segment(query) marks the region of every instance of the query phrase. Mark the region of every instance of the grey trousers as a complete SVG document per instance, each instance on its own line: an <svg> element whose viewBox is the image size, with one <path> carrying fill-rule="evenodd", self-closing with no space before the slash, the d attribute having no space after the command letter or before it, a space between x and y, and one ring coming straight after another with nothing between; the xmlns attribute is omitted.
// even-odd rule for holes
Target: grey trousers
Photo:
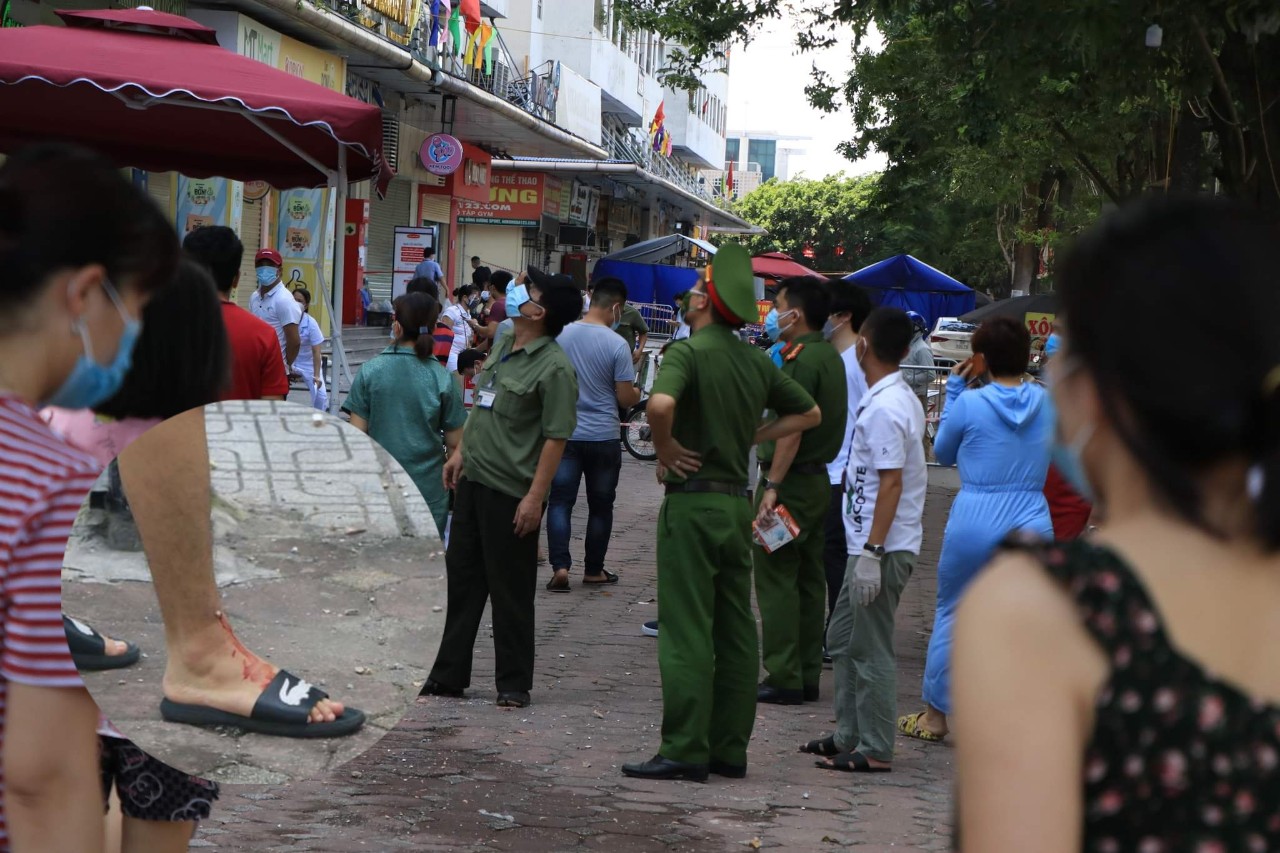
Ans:
<svg viewBox="0 0 1280 853"><path fill-rule="evenodd" d="M829 623L827 634L827 650L833 660L836 722L835 743L841 751L856 751L869 758L889 762L893 759L896 730L896 658L893 645L895 613L902 593L912 573L917 556L905 551L887 553L881 561L882 586L879 594L869 607L864 607L853 598L855 557L849 558L844 582Z"/></svg>

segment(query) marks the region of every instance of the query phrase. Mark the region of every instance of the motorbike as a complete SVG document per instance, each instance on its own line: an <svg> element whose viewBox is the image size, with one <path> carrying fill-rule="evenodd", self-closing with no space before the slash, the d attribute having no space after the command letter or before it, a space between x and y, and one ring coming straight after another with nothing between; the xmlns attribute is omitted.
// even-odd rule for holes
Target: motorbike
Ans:
<svg viewBox="0 0 1280 853"><path fill-rule="evenodd" d="M647 395L625 412L622 423L622 440L625 448L634 458L644 461L652 461L658 458L647 416Z"/></svg>

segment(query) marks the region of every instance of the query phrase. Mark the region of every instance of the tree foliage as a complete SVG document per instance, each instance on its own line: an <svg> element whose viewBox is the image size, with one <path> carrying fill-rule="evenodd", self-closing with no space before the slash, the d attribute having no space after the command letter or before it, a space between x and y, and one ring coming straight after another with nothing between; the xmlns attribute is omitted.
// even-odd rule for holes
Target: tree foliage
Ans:
<svg viewBox="0 0 1280 853"><path fill-rule="evenodd" d="M665 72L677 86L723 61L732 42L747 43L762 26L775 26L785 13L801 21L795 40L799 50L848 43L853 62L842 80L815 71L804 92L818 109L848 111L855 131L842 150L853 160L876 148L890 163L874 194L888 234L941 244L963 232L979 234L1005 263L1015 286L1026 287L1042 270L1040 261L1057 240L1095 217L1100 207L1152 191L1218 189L1257 206L1280 222L1280 7L1272 0L850 0L803 5L786 0L620 0L630 21L687 45L670 58ZM884 41L878 50L867 47L874 33Z"/></svg>
<svg viewBox="0 0 1280 853"><path fill-rule="evenodd" d="M859 258L870 257L878 251L882 226L873 200L879 176L848 178L842 173L817 180L804 178L782 181L771 179L732 205L732 212L750 222L766 229L768 234L751 238L744 244L754 254L781 250L797 259L806 258L815 269L831 271L856 269L866 262L854 263Z"/></svg>

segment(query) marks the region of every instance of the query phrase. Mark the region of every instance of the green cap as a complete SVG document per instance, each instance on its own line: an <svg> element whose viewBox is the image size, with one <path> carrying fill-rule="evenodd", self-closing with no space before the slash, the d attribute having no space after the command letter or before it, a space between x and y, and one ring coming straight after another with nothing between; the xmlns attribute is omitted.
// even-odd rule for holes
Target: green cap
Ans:
<svg viewBox="0 0 1280 853"><path fill-rule="evenodd" d="M727 319L736 323L745 323L757 316L755 290L750 255L740 243L729 242L720 246L706 270L707 289L713 305Z"/></svg>

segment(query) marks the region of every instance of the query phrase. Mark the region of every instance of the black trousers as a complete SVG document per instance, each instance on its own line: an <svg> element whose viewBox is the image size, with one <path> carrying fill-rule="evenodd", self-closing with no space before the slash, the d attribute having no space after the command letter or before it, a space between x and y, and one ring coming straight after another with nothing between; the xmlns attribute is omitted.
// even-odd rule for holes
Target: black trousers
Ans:
<svg viewBox="0 0 1280 853"><path fill-rule="evenodd" d="M499 692L522 692L531 690L534 666L534 605L537 576L537 544L540 525L524 537L516 537L512 524L520 500L463 478L457 486L446 563L448 589L446 622L440 647L430 678L443 686L462 689L470 686L474 648L486 601L492 600L496 687Z"/></svg>
<svg viewBox="0 0 1280 853"><path fill-rule="evenodd" d="M844 493L843 487L838 484L831 486L830 502L825 522L825 540L823 556L828 592L828 617L832 613L844 581L848 554L842 504Z"/></svg>

